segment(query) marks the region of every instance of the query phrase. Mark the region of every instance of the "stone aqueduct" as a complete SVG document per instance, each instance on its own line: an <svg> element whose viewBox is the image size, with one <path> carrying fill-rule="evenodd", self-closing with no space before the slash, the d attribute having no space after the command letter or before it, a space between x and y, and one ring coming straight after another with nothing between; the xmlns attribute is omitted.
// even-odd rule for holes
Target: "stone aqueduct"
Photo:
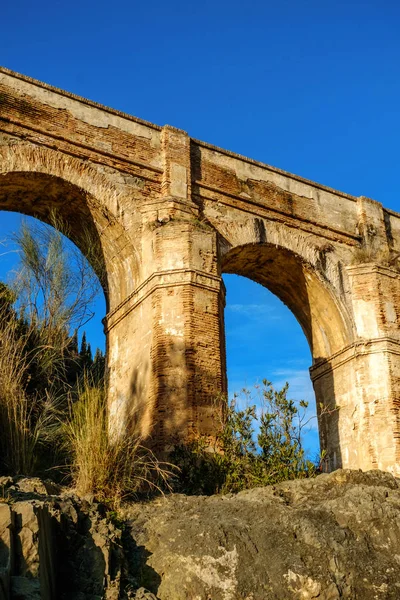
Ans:
<svg viewBox="0 0 400 600"><path fill-rule="evenodd" d="M366 469L379 468L400 474L400 276L396 267L400 244L400 216L371 199L346 194L190 138L185 132L169 126L159 127L48 86L4 69L0 69L0 209L19 211L46 221L54 208L69 225L71 239L84 250L88 231L98 250L89 257L102 276L108 311L105 322L107 340L111 426L114 433L130 430L139 432L165 450L177 440L186 440L197 433L214 435L218 408L213 401L218 391L226 391L223 273L236 273L250 278L269 288L290 308L302 326L313 354L311 376L316 394L322 447L327 449L331 469L341 466Z"/></svg>

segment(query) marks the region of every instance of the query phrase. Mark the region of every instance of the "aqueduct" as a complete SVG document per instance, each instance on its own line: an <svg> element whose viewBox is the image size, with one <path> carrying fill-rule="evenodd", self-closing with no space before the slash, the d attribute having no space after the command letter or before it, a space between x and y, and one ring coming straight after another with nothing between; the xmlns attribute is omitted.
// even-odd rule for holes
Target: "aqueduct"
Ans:
<svg viewBox="0 0 400 600"><path fill-rule="evenodd" d="M398 322L400 307L400 276L396 267L400 244L400 216L365 196L357 198L190 138L185 132L168 126L158 127L4 69L0 69L0 209L18 211L47 220L55 208L69 225L71 238L85 251L85 237L89 231L98 248L88 257L100 273L107 301L106 326L111 424L114 434L128 430L139 432L163 450L198 433L213 436L216 425L215 394L226 389L223 272L247 276L269 288L294 312L307 337L313 357L311 373L317 400L321 446L328 451L330 467L379 468L400 474L400 332Z"/></svg>

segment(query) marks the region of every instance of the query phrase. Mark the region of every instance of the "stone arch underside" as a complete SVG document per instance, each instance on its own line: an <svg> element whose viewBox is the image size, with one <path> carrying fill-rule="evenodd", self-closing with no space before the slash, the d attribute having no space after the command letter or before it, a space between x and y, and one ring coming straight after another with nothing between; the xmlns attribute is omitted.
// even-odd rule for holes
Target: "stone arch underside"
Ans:
<svg viewBox="0 0 400 600"><path fill-rule="evenodd" d="M32 216L53 225L53 215L59 218L65 227L67 236L78 246L89 261L99 277L106 297L107 310L116 306L130 294L134 288L138 270L137 252L131 243L123 227L109 205L118 205L118 191L108 184L108 180L90 166L76 159L66 157L48 149L15 144L13 147L0 147L0 210L9 210Z"/></svg>
<svg viewBox="0 0 400 600"><path fill-rule="evenodd" d="M222 259L222 272L241 275L251 279L266 287L287 305L299 322L308 340L314 361L327 358L349 344L351 340L351 332L347 310L341 305L328 281L323 278L312 265L306 262L298 255L287 249L270 244L248 244L231 249Z"/></svg>

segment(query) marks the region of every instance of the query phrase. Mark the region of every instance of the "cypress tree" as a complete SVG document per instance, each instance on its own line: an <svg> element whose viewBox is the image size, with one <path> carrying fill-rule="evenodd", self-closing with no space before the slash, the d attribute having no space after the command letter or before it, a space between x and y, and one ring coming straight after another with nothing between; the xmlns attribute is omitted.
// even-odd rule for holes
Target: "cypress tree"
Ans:
<svg viewBox="0 0 400 600"><path fill-rule="evenodd" d="M86 332L83 332L80 351L79 356L80 367L82 372L84 371L89 372L93 364L93 360L90 343L87 343Z"/></svg>

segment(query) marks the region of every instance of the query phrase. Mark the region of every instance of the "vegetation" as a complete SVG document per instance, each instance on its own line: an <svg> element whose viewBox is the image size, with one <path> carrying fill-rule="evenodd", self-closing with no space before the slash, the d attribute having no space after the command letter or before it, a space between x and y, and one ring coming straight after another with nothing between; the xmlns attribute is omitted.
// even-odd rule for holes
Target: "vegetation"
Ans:
<svg viewBox="0 0 400 600"><path fill-rule="evenodd" d="M384 248L372 244L368 246L363 245L354 249L352 264L355 265L368 263L372 263L383 266L393 268L398 271L400 271L400 261L399 263L400 253L392 249Z"/></svg>
<svg viewBox="0 0 400 600"><path fill-rule="evenodd" d="M244 398L234 397L230 402L224 397L217 399L223 406L220 431L212 447L204 436L197 439L188 447L181 447L176 449L173 459L181 470L176 485L177 490L187 493L206 494L237 492L244 489L277 483L284 480L315 476L319 470L314 463L306 459L301 440L302 431L308 422L306 416L307 402L301 401L298 408L294 401L288 398L288 383L279 391L275 390L271 382L264 380L260 391L261 401L261 409L250 403L252 394L247 390L243 390Z"/></svg>
<svg viewBox="0 0 400 600"><path fill-rule="evenodd" d="M108 418L104 387L93 385L86 379L83 386L79 391L77 400L70 402L68 415L62 427L62 438L68 455L71 459L71 474L76 488L83 494L93 494L97 499L108 502L115 506L126 496L151 490L169 489L168 479L171 474L166 464L158 461L150 450L143 447L138 439L128 436L111 441L108 431Z"/></svg>
<svg viewBox="0 0 400 600"><path fill-rule="evenodd" d="M19 233L15 237L20 253L20 265L10 286L0 283L0 431L0 473L47 476L70 483L81 493L90 493L116 504L124 494L136 492L145 485L156 487L166 479L166 475L151 453L142 448L139 440L123 439L111 445L107 432L107 414L105 398L105 357L98 348L93 359L91 348L83 331L79 350L78 332L92 316L92 303L99 289L98 280L79 250L66 242L62 234L53 228L38 223L34 225L23 224ZM55 220L54 225L65 231L64 226Z"/></svg>
<svg viewBox="0 0 400 600"><path fill-rule="evenodd" d="M29 226L24 222L14 240L19 250L20 264L9 287L1 283L0 292L0 418L2 434L0 443L1 453L0 465L3 471L19 474L42 474L63 458L60 454L57 439L58 434L57 417L61 411L66 409L68 397L85 371L96 371L100 379L104 370L104 356L97 354L95 365L84 335L80 353L78 349L78 336L77 329L87 322L92 315L91 306L99 287L96 277L78 249L68 244L61 232L38 223ZM53 224L63 230L63 225L53 216Z"/></svg>

